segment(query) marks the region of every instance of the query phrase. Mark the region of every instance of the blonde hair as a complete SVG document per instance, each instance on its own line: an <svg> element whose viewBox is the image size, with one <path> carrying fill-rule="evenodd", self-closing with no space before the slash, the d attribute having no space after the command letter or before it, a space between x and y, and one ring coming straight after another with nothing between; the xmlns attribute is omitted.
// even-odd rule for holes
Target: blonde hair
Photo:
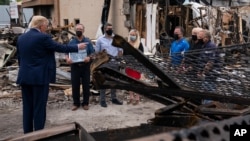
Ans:
<svg viewBox="0 0 250 141"><path fill-rule="evenodd" d="M138 49L140 45L140 36L139 31L135 29L131 29L128 36L128 41L129 43L133 42L133 47L137 48ZM136 33L136 37L137 37L135 41L131 41L130 39L130 35L133 31L134 32Z"/></svg>
<svg viewBox="0 0 250 141"><path fill-rule="evenodd" d="M203 29L199 27L196 27L192 29L192 35L197 35L198 33L199 32L203 30Z"/></svg>
<svg viewBox="0 0 250 141"><path fill-rule="evenodd" d="M39 16L33 16L31 22L30 23L30 27L33 28L38 28L43 25L46 24L50 23L49 22L47 18L43 16L37 15Z"/></svg>

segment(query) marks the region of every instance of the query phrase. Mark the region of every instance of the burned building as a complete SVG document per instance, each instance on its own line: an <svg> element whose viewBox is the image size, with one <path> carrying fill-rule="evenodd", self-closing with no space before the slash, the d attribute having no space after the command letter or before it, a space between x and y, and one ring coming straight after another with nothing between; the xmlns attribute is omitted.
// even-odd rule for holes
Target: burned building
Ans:
<svg viewBox="0 0 250 141"><path fill-rule="evenodd" d="M134 48L125 40L123 36L116 35L112 44L125 50L130 54L119 58L113 58L102 52L101 56L97 54L92 66L92 79L96 89L108 88L134 91L148 98L156 101L167 106L154 112L155 118L148 120L148 124L133 128L128 128L124 129L90 133L93 137L88 140L123 140L127 139L142 140L206 140L225 141L229 140L230 128L231 125L249 125L249 120L250 84L249 86L250 66L250 45L248 42L248 33L249 23L247 15L249 6L242 6L238 4L248 4L248 2L242 1L231 1L195 0L197 1L171 0L148 1L138 0L123 0L123 13L126 18L121 27L126 29L137 28L140 32L145 46L150 54L143 54ZM156 45L158 44L161 49L168 49L171 42L172 33L175 26L183 26L186 31L185 37L189 37L193 27L200 27L208 29L212 33L214 42L219 45L222 45L215 49L203 49L195 51L185 52L185 59L179 67L172 67L168 59L169 55L168 51L160 52ZM85 131L77 124L72 124L62 132L56 134L54 138L62 136L61 138L74 136L89 137ZM122 70L127 67L140 71L143 75L142 79L136 80L124 74ZM197 57L201 54L212 54L213 56L207 61ZM176 127L180 130L171 132L169 127ZM29 137L40 138L35 134L31 134ZM120 71L112 69L110 66L116 66ZM174 55L184 55L179 52ZM209 103L202 102L209 99ZM219 6L219 2L225 6ZM51 139L54 135L50 134Z"/></svg>

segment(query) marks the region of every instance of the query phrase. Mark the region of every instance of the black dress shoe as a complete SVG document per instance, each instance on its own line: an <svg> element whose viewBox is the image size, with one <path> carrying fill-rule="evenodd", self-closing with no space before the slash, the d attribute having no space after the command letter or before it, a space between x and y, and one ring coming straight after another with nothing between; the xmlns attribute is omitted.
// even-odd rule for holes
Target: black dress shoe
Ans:
<svg viewBox="0 0 250 141"><path fill-rule="evenodd" d="M78 109L79 107L80 106L76 106L74 105L71 110L74 111Z"/></svg>
<svg viewBox="0 0 250 141"><path fill-rule="evenodd" d="M106 109L107 105L105 101L101 101L100 105L102 106L100 107L105 107Z"/></svg>
<svg viewBox="0 0 250 141"><path fill-rule="evenodd" d="M85 110L89 110L89 106L88 105L84 105L82 108Z"/></svg>
<svg viewBox="0 0 250 141"><path fill-rule="evenodd" d="M113 99L112 102L114 104L118 105L122 105L124 104L117 99Z"/></svg>

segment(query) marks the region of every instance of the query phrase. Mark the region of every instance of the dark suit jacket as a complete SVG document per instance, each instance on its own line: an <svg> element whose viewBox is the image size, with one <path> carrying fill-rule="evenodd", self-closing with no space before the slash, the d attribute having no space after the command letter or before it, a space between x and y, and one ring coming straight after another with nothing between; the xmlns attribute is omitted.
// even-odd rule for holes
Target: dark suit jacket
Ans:
<svg viewBox="0 0 250 141"><path fill-rule="evenodd" d="M22 85L43 85L56 82L55 81L56 75L56 64L55 57L54 53L57 52L67 53L72 52L78 52L78 48L77 45L63 45L56 42L52 40L51 36L48 35L40 32L36 29L32 29L26 33L22 34L18 39L17 44L17 53L19 66L19 70L18 74L17 81L16 83Z"/></svg>

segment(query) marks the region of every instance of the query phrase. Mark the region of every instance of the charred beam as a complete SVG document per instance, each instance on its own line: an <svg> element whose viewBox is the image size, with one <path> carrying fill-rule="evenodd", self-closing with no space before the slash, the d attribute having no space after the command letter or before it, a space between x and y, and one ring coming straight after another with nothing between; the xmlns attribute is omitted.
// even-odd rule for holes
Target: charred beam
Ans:
<svg viewBox="0 0 250 141"><path fill-rule="evenodd" d="M136 49L129 44L124 38L118 35L115 35L113 39L112 45L123 48L123 50L127 52L133 56L141 63L149 69L153 73L158 77L162 79L165 83L169 85L169 87L174 88L180 89L180 86L176 83L160 69L156 66L153 62L146 58L146 56L144 55Z"/></svg>
<svg viewBox="0 0 250 141"><path fill-rule="evenodd" d="M235 116L246 115L250 113L250 108L248 108L241 110L226 109L214 108L209 108L201 107L203 108L199 108L199 112L207 115L217 115L230 116L228 117Z"/></svg>
<svg viewBox="0 0 250 141"><path fill-rule="evenodd" d="M178 96L183 97L187 99L205 99L218 101L227 103L231 103L243 105L249 105L250 101L250 99L249 97L229 96L220 95L212 93L204 92L189 91L185 90L180 90L168 88L162 88L149 86L145 87L143 87L136 85L131 85L114 82L109 82L111 83L105 83L101 86L99 87L104 88L122 89L129 90L142 94L147 97L149 97L154 100L162 103L162 99L163 97L172 96Z"/></svg>

